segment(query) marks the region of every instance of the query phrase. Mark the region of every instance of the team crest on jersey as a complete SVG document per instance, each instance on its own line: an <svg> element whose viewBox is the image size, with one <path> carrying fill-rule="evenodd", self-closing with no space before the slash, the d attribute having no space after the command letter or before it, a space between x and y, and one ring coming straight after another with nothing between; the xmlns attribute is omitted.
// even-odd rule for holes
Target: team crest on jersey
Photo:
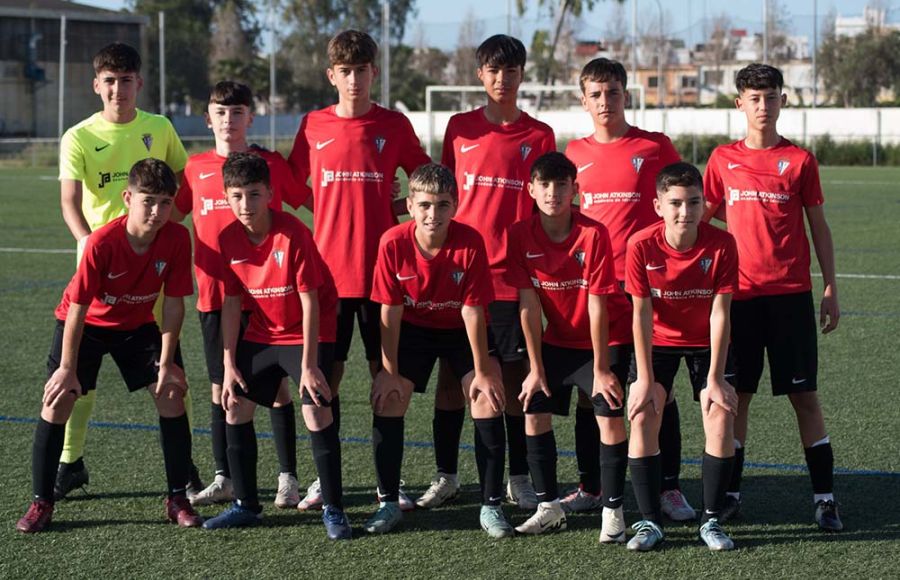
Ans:
<svg viewBox="0 0 900 580"><path fill-rule="evenodd" d="M404 295L404 305L408 307L415 307L416 304L414 299L410 296L408 295Z"/></svg>
<svg viewBox="0 0 900 580"><path fill-rule="evenodd" d="M283 262L284 252L281 250L273 250L272 255L278 266L279 267L281 267Z"/></svg>
<svg viewBox="0 0 900 580"><path fill-rule="evenodd" d="M158 260L154 262L154 266L158 276L161 276L163 271L167 265L166 261L162 260Z"/></svg>
<svg viewBox="0 0 900 580"><path fill-rule="evenodd" d="M789 160L782 159L780 160L779 160L777 164L778 172L779 176L783 175L785 171L786 171L790 164Z"/></svg>
<svg viewBox="0 0 900 580"><path fill-rule="evenodd" d="M152 134L148 133L144 133L142 136L142 141L146 148L149 153L153 143L153 138Z"/></svg>
<svg viewBox="0 0 900 580"><path fill-rule="evenodd" d="M644 158L639 156L633 156L631 162L633 167L636 173L640 172L642 165L644 161Z"/></svg>
<svg viewBox="0 0 900 580"><path fill-rule="evenodd" d="M540 288L540 280L536 277L531 276L531 281L534 287L536 288Z"/></svg>
<svg viewBox="0 0 900 580"><path fill-rule="evenodd" d="M573 256L583 268L584 265L585 257L585 252L582 250L576 250L573 254Z"/></svg>
<svg viewBox="0 0 900 580"><path fill-rule="evenodd" d="M522 144L520 147L521 157L522 155L522 160L525 161L528 157L532 149L528 144Z"/></svg>
<svg viewBox="0 0 900 580"><path fill-rule="evenodd" d="M712 258L700 258L699 263L700 267L705 274L707 274L712 264Z"/></svg>
<svg viewBox="0 0 900 580"><path fill-rule="evenodd" d="M452 280L458 285L460 285L464 275L463 271L458 270L452 272L451 275Z"/></svg>
<svg viewBox="0 0 900 580"><path fill-rule="evenodd" d="M374 143L376 148L379 154L382 152L384 147L386 143L386 138L385 138L381 136L377 136L376 138L375 136Z"/></svg>

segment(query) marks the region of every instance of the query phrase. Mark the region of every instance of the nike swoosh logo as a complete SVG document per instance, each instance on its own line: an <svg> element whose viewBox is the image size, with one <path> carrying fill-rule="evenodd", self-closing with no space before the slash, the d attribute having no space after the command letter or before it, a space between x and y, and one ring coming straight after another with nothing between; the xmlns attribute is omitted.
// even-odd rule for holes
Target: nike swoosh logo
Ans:
<svg viewBox="0 0 900 580"><path fill-rule="evenodd" d="M99 152L103 150L108 147L109 147L110 144L107 144L100 147L95 146L95 152Z"/></svg>
<svg viewBox="0 0 900 580"><path fill-rule="evenodd" d="M215 175L215 172L208 173L204 173L202 171L199 175L199 179L204 180L209 178Z"/></svg>
<svg viewBox="0 0 900 580"><path fill-rule="evenodd" d="M415 275L407 276L401 276L399 273L395 275L398 281L405 281L414 279L418 276Z"/></svg>
<svg viewBox="0 0 900 580"><path fill-rule="evenodd" d="M463 153L467 153L467 152L480 146L480 144L475 144L473 145L468 145L470 146L462 145L460 147L460 152Z"/></svg>
<svg viewBox="0 0 900 580"><path fill-rule="evenodd" d="M526 258L530 259L534 259L546 255L543 253L536 253L526 252Z"/></svg>
<svg viewBox="0 0 900 580"><path fill-rule="evenodd" d="M711 511L707 509L705 512L708 515L714 515L718 512Z"/></svg>
<svg viewBox="0 0 900 580"><path fill-rule="evenodd" d="M491 502L499 501L503 498L501 497L492 497L488 499Z"/></svg>
<svg viewBox="0 0 900 580"><path fill-rule="evenodd" d="M624 496L619 496L615 498L610 498L609 502L616 502L621 500Z"/></svg>
<svg viewBox="0 0 900 580"><path fill-rule="evenodd" d="M118 274L108 273L108 279L113 280L118 278L126 274L128 272L126 271L123 272Z"/></svg>
<svg viewBox="0 0 900 580"><path fill-rule="evenodd" d="M728 163L727 166L729 170L731 170L741 166L743 164L732 163Z"/></svg>
<svg viewBox="0 0 900 580"><path fill-rule="evenodd" d="M646 270L650 271L665 268L665 265L653 266L652 266L648 264L644 267L646 267Z"/></svg>
<svg viewBox="0 0 900 580"><path fill-rule="evenodd" d="M316 148L317 150L321 150L328 146L330 144L335 141L335 138L333 138L323 142L316 142Z"/></svg>
<svg viewBox="0 0 900 580"><path fill-rule="evenodd" d="M233 265L243 263L248 261L248 259L231 259L230 264Z"/></svg>
<svg viewBox="0 0 900 580"><path fill-rule="evenodd" d="M792 378L792 384L798 385L796 384L801 384L807 381L807 379L803 378L800 379L796 378Z"/></svg>
<svg viewBox="0 0 900 580"><path fill-rule="evenodd" d="M577 167L577 173L581 173L594 165L594 162L592 162L585 165Z"/></svg>

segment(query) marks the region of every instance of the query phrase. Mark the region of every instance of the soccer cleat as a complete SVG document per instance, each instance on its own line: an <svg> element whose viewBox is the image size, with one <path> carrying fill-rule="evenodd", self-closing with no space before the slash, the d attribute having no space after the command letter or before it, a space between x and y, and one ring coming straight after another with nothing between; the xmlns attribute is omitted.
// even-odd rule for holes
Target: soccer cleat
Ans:
<svg viewBox="0 0 900 580"><path fill-rule="evenodd" d="M54 506L52 502L41 499L36 499L31 504L25 515L17 522L16 527L17 531L24 533L35 533L43 531L51 522Z"/></svg>
<svg viewBox="0 0 900 580"><path fill-rule="evenodd" d="M82 489L89 484L89 474L87 468L81 460L74 463L60 463L54 486L54 500L58 501L66 497L73 489L80 488Z"/></svg>
<svg viewBox="0 0 900 580"><path fill-rule="evenodd" d="M402 519L402 512L398 502L380 502L379 508L369 519L364 526L365 532L376 534L383 534L388 532L396 526Z"/></svg>
<svg viewBox="0 0 900 580"><path fill-rule="evenodd" d="M600 544L625 543L626 539L626 527L623 513L623 509L621 506L617 508L610 508L604 507L602 511L602 522L599 540Z"/></svg>
<svg viewBox="0 0 900 580"><path fill-rule="evenodd" d="M664 533L660 526L655 522L648 520L642 520L632 525L632 529L636 530L636 535L629 540L626 546L629 550L638 551L651 551L664 541Z"/></svg>
<svg viewBox="0 0 900 580"><path fill-rule="evenodd" d="M567 524L565 512L558 501L552 502L540 502L536 512L521 525L515 528L517 533L530 535L536 535L567 530Z"/></svg>
<svg viewBox="0 0 900 580"><path fill-rule="evenodd" d="M206 520L201 527L207 530L247 527L256 525L260 523L262 519L262 514L242 505L235 501L229 508L217 516Z"/></svg>
<svg viewBox="0 0 900 580"><path fill-rule="evenodd" d="M450 479L446 474L438 472L428 488L423 495L414 502L418 507L428 509L439 507L455 499L458 495L459 489L459 484Z"/></svg>
<svg viewBox="0 0 900 580"><path fill-rule="evenodd" d="M352 530L349 520L342 509L329 505L324 507L322 519L325 526L328 538L332 540L347 540L352 538Z"/></svg>
<svg viewBox="0 0 900 580"><path fill-rule="evenodd" d="M514 536L515 530L506 518L501 506L482 505L480 513L480 523L481 527L491 538L498 539Z"/></svg>
<svg viewBox="0 0 900 580"><path fill-rule="evenodd" d="M723 524L732 519L738 517L740 513L741 503L740 499L731 495L727 495L724 501L722 508L719 512L718 521Z"/></svg>
<svg viewBox="0 0 900 580"><path fill-rule="evenodd" d="M507 487L507 500L511 503L515 503L519 508L531 511L537 509L538 503L537 497L530 479L528 475L510 475Z"/></svg>
<svg viewBox="0 0 900 580"><path fill-rule="evenodd" d="M274 502L275 507L281 509L292 509L298 507L300 502L299 489L299 485L296 477L289 473L280 473L278 477L278 486L276 496Z"/></svg>
<svg viewBox="0 0 900 580"><path fill-rule="evenodd" d="M165 502L166 514L169 521L177 524L181 527L200 527L203 523L203 519L194 510L190 502L186 496L180 495L166 498Z"/></svg>
<svg viewBox="0 0 900 580"><path fill-rule="evenodd" d="M198 468L191 462L190 477L186 485L186 495L189 500L195 495L205 489L202 479L200 477Z"/></svg>
<svg viewBox="0 0 900 580"><path fill-rule="evenodd" d="M674 521L687 521L695 519L696 513L679 489L663 491L660 497L661 511L670 519Z"/></svg>
<svg viewBox="0 0 900 580"><path fill-rule="evenodd" d="M843 525L839 516L837 504L834 500L820 500L816 505L815 520L821 530L829 532L835 532L843 530Z"/></svg>
<svg viewBox="0 0 900 580"><path fill-rule="evenodd" d="M311 483L307 489L305 497L297 505L298 510L303 511L317 509L322 509L324 501L321 488L320 480L317 478Z"/></svg>
<svg viewBox="0 0 900 580"><path fill-rule="evenodd" d="M717 518L712 518L700 527L699 534L700 538L707 546L711 551L725 551L734 549L734 543L724 530L720 526Z"/></svg>
<svg viewBox="0 0 900 580"><path fill-rule="evenodd" d="M233 488L231 479L219 474L217 474L210 485L197 493L188 496L190 503L195 506L229 502L234 500Z"/></svg>
<svg viewBox="0 0 900 580"><path fill-rule="evenodd" d="M578 488L574 489L560 501L563 510L567 513L577 513L593 511L602 508L602 498L601 494L595 495L585 491L580 483Z"/></svg>

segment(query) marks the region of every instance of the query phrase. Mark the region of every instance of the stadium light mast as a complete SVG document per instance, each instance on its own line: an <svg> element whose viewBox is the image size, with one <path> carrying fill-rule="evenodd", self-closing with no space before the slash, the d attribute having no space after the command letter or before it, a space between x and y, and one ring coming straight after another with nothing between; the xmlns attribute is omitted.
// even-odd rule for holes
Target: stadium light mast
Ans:
<svg viewBox="0 0 900 580"><path fill-rule="evenodd" d="M813 89L812 87L812 108L817 108L817 90L818 84L817 61L818 39L818 21L817 0L813 0L813 40L812 63Z"/></svg>
<svg viewBox="0 0 900 580"><path fill-rule="evenodd" d="M382 5L382 36L381 99L382 105L386 108L390 108L390 51L390 7L389 0L383 0Z"/></svg>
<svg viewBox="0 0 900 580"><path fill-rule="evenodd" d="M63 14L60 20L60 42L59 65L59 69L58 116L58 137L61 138L64 131L64 127L65 77L66 68L65 66L66 56L67 16Z"/></svg>
<svg viewBox="0 0 900 580"><path fill-rule="evenodd" d="M159 87L160 109L160 114L166 115L166 100L165 93L166 89L165 82L166 75L165 70L165 12L160 10L158 14L159 32Z"/></svg>
<svg viewBox="0 0 900 580"><path fill-rule="evenodd" d="M637 6L638 0L632 0L631 36L632 44L631 59L632 63L632 73L631 75L633 84L637 82L638 59L637 54L638 45L637 32ZM636 123L637 105L632 101L632 108L634 117L632 122Z"/></svg>
<svg viewBox="0 0 900 580"><path fill-rule="evenodd" d="M768 9L768 0L762 0L763 35L762 58L764 64L768 64L768 38L769 32Z"/></svg>
<svg viewBox="0 0 900 580"><path fill-rule="evenodd" d="M275 151L276 129L275 109L276 89L276 66L275 57L276 45L275 12L275 4L276 0L272 0L269 4L270 47L269 70L269 79L270 83L269 98L269 132L270 150Z"/></svg>

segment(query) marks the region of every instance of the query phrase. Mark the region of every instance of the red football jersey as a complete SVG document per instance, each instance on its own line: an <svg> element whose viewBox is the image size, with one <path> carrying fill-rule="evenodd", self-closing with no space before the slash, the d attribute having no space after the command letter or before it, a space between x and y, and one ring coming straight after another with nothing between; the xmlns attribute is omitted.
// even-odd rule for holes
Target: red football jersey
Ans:
<svg viewBox="0 0 900 580"><path fill-rule="evenodd" d="M241 223L236 220L226 227L219 236L220 256L224 273L224 290L226 295L243 295L245 305L249 305L251 312L249 324L243 336L245 340L265 344L303 344L303 312L298 292L317 291L320 315L319 342L335 342L336 335L337 294L331 274L318 252L310 231L297 217L283 212L272 211L271 231L262 243L255 245L249 239Z"/></svg>
<svg viewBox="0 0 900 580"><path fill-rule="evenodd" d="M750 149L741 141L717 147L709 159L704 179L706 198L714 205L725 203L728 230L736 238L739 255L739 289L735 299L745 299L757 296L804 292L811 289L810 266L810 250L804 223L804 208L824 204L816 159L811 153L783 138L779 144L769 149L761 150Z"/></svg>
<svg viewBox="0 0 900 580"><path fill-rule="evenodd" d="M369 113L357 118L341 118L336 115L333 106L306 115L300 125L289 160L298 182L305 183L310 177L314 194L314 220L315 240L326 262L334 273L339 296L350 298L368 297L371 290L372 274L381 235L397 222L392 207L392 184L398 167L402 167L408 175L430 159L422 148L410 122L404 115L373 104Z"/></svg>
<svg viewBox="0 0 900 580"><path fill-rule="evenodd" d="M412 220L389 229L382 238L375 270L371 300L386 305L404 305L403 320L422 327L448 329L465 327L460 311L464 305L486 307L494 299L484 243L477 231L470 227L453 221L449 225L447 239L437 255L430 259L423 257L414 236L416 224Z"/></svg>
<svg viewBox="0 0 900 580"><path fill-rule="evenodd" d="M715 295L735 293L737 286L738 256L734 238L728 233L707 223L700 223L697 241L692 248L683 252L676 251L665 241L665 223L659 222L635 234L628 242L626 278L626 291L634 296L651 297L653 308L653 346L708 347L710 343L710 313Z"/></svg>
<svg viewBox="0 0 900 580"><path fill-rule="evenodd" d="M527 190L531 167L534 161L542 155L556 149L553 130L547 125L522 112L518 120L505 126L487 121L483 107L473 111L454 115L448 123L444 138L442 162L454 172L459 190L459 205L455 219L476 228L483 237L487 249L496 300L518 301L517 289L509 285L505 279L507 244L506 235L509 225L533 215L534 203Z"/></svg>
<svg viewBox="0 0 900 580"><path fill-rule="evenodd" d="M566 240L558 243L551 240L542 227L540 214L512 225L508 235L508 282L516 288L534 288L540 298L543 313L547 320L543 341L561 347L579 349L592 349L588 308L588 295L609 296L623 293L616 280L610 241L607 230L602 224L583 216L578 212L573 212L572 230ZM610 323L609 344L631 343L629 328L631 309L612 311L607 301Z"/></svg>
<svg viewBox="0 0 900 580"><path fill-rule="evenodd" d="M612 241L617 280L625 280L625 257L628 238L633 234L651 225L660 219L655 212L653 202L656 196L655 183L658 172L664 167L681 159L667 135L631 127L623 137L611 143L599 143L591 136L570 142L566 150L566 155L577 167L581 211L587 216L599 221L607 227Z"/></svg>
<svg viewBox="0 0 900 580"><path fill-rule="evenodd" d="M222 167L226 159L213 150L189 157L175 202L177 208L184 214L191 213L194 235L194 260L198 292L197 309L203 312L221 310L223 293L221 282L222 275L217 270L222 262L218 252L218 237L222 230L236 219L224 194ZM273 152L253 146L250 151L258 154L266 160L270 171L270 181L273 195L270 207L281 211L283 201L297 209L308 194L302 193L306 186L297 184L287 163L278 152Z"/></svg>
<svg viewBox="0 0 900 580"><path fill-rule="evenodd" d="M94 326L122 330L132 330L144 324L154 322L153 307L164 284L166 296L177 297L190 296L193 292L190 263L190 235L184 226L171 222L164 224L146 252L137 255L127 238L125 214L92 233L87 241L82 259L75 274L69 283L55 312L56 319L65 321L71 302L88 306L85 323Z"/></svg>

